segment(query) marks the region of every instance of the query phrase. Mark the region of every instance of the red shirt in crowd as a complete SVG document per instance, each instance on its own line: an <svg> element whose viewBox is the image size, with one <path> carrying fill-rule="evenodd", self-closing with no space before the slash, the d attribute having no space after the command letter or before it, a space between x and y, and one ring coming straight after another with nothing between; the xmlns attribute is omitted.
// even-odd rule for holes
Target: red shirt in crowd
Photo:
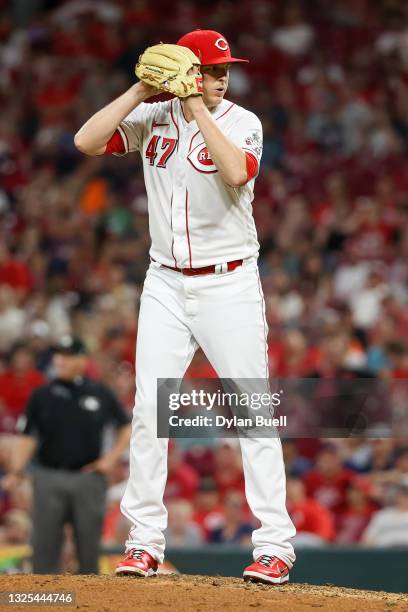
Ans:
<svg viewBox="0 0 408 612"><path fill-rule="evenodd" d="M195 512L193 518L194 522L198 524L201 528L207 540L211 531L218 529L223 525L224 515L222 504L218 504L210 510L199 510Z"/></svg>
<svg viewBox="0 0 408 612"><path fill-rule="evenodd" d="M355 238L356 246L362 258L371 259L386 259L387 253L387 248L390 242L392 235L392 229L386 223L379 221L378 223L368 224L370 223L365 223L360 226L358 230L358 234Z"/></svg>
<svg viewBox="0 0 408 612"><path fill-rule="evenodd" d="M241 469L230 468L232 469L224 469L216 471L214 475L214 479L216 483L217 489L221 497L230 491L236 491L245 492L245 485L244 476Z"/></svg>
<svg viewBox="0 0 408 612"><path fill-rule="evenodd" d="M269 344L268 349L269 360L271 373L276 376L285 377L305 377L311 372L315 370L318 364L320 356L320 352L318 347L307 347L303 353L295 356L291 355L283 342L280 341Z"/></svg>
<svg viewBox="0 0 408 612"><path fill-rule="evenodd" d="M214 457L213 450L209 448L198 446L188 449L185 453L184 458L187 464L194 468L201 477L212 477L214 470Z"/></svg>
<svg viewBox="0 0 408 612"><path fill-rule="evenodd" d="M308 497L312 497L322 505L336 514L344 510L346 499L346 491L350 483L354 477L353 473L345 468L341 468L334 476L329 478L324 476L316 470L312 470L306 475L304 480Z"/></svg>
<svg viewBox="0 0 408 612"><path fill-rule="evenodd" d="M194 497L197 491L199 483L199 477L195 470L190 466L182 462L173 472L168 475L167 483L164 496L166 500L182 498L191 501Z"/></svg>
<svg viewBox="0 0 408 612"><path fill-rule="evenodd" d="M7 412L16 417L19 416L24 409L31 394L36 388L45 383L45 379L42 373L34 368L31 368L21 376L11 370L7 370L0 375L0 399L4 406Z"/></svg>
<svg viewBox="0 0 408 612"><path fill-rule="evenodd" d="M0 285L5 284L17 289L23 288L28 291L32 289L33 282L29 268L22 262L15 259L10 259L3 264L0 264Z"/></svg>
<svg viewBox="0 0 408 612"><path fill-rule="evenodd" d="M373 514L378 508L372 502L368 502L363 509L359 510L351 506L347 506L345 510L340 515L338 519L336 529L337 533L336 542L343 544L351 544L359 541Z"/></svg>
<svg viewBox="0 0 408 612"><path fill-rule="evenodd" d="M122 517L119 503L118 503L111 506L106 512L103 524L102 533L102 542L108 543L115 542L115 537L116 539L118 525Z"/></svg>
<svg viewBox="0 0 408 612"><path fill-rule="evenodd" d="M333 516L329 510L313 499L305 499L304 501L293 504L288 504L288 510L292 520L298 532L305 532L314 534L328 541L333 539L335 534Z"/></svg>

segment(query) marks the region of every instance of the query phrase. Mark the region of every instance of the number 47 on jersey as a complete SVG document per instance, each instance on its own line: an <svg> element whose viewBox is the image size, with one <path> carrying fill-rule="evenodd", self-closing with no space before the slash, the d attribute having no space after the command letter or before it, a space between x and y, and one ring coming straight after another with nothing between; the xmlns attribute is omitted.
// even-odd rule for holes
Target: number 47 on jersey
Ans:
<svg viewBox="0 0 408 612"><path fill-rule="evenodd" d="M168 160L176 149L177 140L172 138L162 137L158 135L153 135L147 146L145 154L146 158L149 159L149 164L154 167L157 156L161 153L160 157L155 166L159 168L165 168Z"/></svg>

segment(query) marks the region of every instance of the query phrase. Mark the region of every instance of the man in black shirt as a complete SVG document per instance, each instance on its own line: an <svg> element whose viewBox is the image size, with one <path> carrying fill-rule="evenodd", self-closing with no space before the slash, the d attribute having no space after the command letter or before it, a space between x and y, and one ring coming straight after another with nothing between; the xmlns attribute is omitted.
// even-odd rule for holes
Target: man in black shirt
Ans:
<svg viewBox="0 0 408 612"><path fill-rule="evenodd" d="M25 411L18 423L19 432L11 459L11 469L3 481L4 488L12 488L19 478L36 451L33 481L33 573L59 573L60 563L64 524L70 522L73 526L79 564L79 573L96 573L100 538L105 508L106 486L106 476L129 443L130 435L129 419L115 395L106 385L83 376L87 365L86 347L79 338L64 336L53 359L57 377L48 384L36 389L31 396ZM101 455L105 427L112 424L117 428L117 435L113 448Z"/></svg>

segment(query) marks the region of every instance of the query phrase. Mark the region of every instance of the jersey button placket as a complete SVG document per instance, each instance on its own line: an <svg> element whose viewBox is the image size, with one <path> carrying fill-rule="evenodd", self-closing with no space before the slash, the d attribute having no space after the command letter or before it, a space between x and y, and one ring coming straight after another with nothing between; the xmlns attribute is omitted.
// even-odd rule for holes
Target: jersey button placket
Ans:
<svg viewBox="0 0 408 612"><path fill-rule="evenodd" d="M172 217L173 227L174 245L173 249L178 265L182 267L189 267L189 254L187 237L186 232L186 167L185 169L188 141L188 136L184 129L180 136L176 162L173 189L173 204Z"/></svg>

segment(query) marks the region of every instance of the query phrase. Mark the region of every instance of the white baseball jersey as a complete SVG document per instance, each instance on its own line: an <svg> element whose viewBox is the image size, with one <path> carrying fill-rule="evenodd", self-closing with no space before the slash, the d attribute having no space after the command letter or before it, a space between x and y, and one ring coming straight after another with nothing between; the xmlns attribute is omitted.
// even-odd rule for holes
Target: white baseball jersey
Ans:
<svg viewBox="0 0 408 612"><path fill-rule="evenodd" d="M122 137L126 153L139 151L142 157L148 202L150 233L152 241L150 256L161 264L183 268L198 268L250 257L257 256L259 248L252 210L254 178L245 185L237 188L230 187L224 182L212 161L196 121L186 122L180 100L176 99L150 104L142 103L123 120L118 129ZM213 116L223 133L242 149L255 155L259 164L262 151L262 126L255 114L224 99L213 112Z"/></svg>

